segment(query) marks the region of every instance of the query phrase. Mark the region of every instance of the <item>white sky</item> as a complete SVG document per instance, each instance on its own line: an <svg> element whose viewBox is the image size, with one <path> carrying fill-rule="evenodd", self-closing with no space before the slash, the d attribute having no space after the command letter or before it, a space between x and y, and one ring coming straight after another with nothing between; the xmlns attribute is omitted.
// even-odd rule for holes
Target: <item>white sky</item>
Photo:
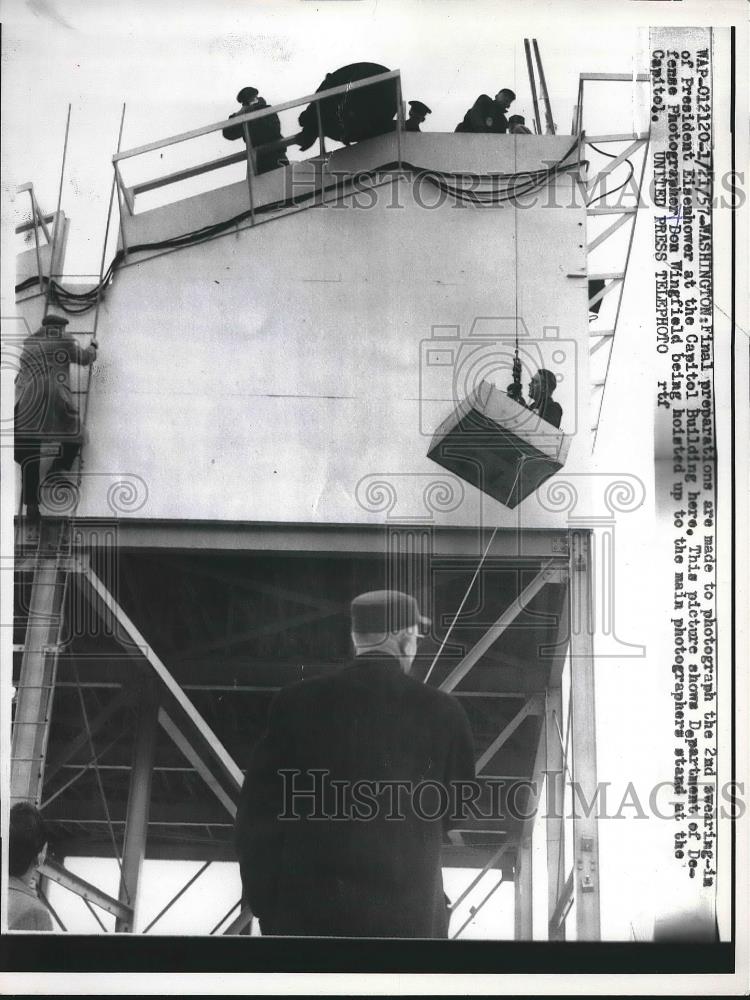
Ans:
<svg viewBox="0 0 750 1000"><path fill-rule="evenodd" d="M3 189L12 201L15 185L32 179L40 203L49 212L56 204L68 101L72 104L70 140L62 202L72 223L66 267L69 273L98 273L111 181L110 158L116 147L122 104L127 104L122 147L126 149L219 120L238 108L234 98L241 86L253 83L272 104L313 93L327 72L352 61L373 61L401 71L404 99L422 99L434 110L425 127L433 131L452 131L476 96L510 86L518 95L512 111L533 118L522 38L538 38L554 114L561 132L569 132L580 71L629 70L645 36L635 27L613 33L603 5L588 5L585 33L577 19L551 20L547 4L508 5L460 0L420 0L405 5L391 0L234 2L206 3L195 0L136 0L128 3L39 0L5 0L3 115L8 142L4 143ZM28 212L28 195L22 195L20 210ZM227 144L218 136L216 150L226 152ZM646 69L642 55L637 68Z"/></svg>
<svg viewBox="0 0 750 1000"><path fill-rule="evenodd" d="M67 104L72 103L71 130L62 204L72 223L66 272L98 273L111 180L110 158L115 149L122 102L126 103L123 149L220 120L236 108L235 94L241 86L253 83L272 104L313 92L326 73L350 61L377 61L402 72L404 99L422 99L434 110L425 127L432 131L451 131L478 94L510 85L519 95L512 112L532 117L522 38L538 38L558 131L569 131L580 71L645 71L646 24L654 22L656 3L613 4L491 3L457 0L326 2L276 0L272 3L192 0L144 0L87 2L83 0L4 0L3 13L3 114L2 191L5 217L27 212L28 195L16 202L15 185L32 180L41 205L50 212L56 203ZM599 777L624 783L632 779L644 787L669 775L669 732L657 732L670 702L653 684L653 660L609 664L598 680L599 731L609 735L599 741ZM664 837L654 835L651 824L624 821L603 835L602 866L610 885L602 905L607 937L629 937L633 921L647 934L653 914L672 890ZM623 639L645 641L642 613L647 597L641 585L648 540L635 521L630 532L620 537L628 557L618 565ZM649 477L652 471L648 419L633 413L636 432L619 440L624 450L607 454L618 467ZM642 323L618 371L623 393L642 376L645 363L636 346L646 334ZM638 283L626 291L624 320L638 316ZM13 268L5 266L2 289L6 312L12 296ZM630 100L625 100L625 118L615 130L630 130ZM685 3L679 13L688 21L695 5ZM196 866L185 865L183 882Z"/></svg>

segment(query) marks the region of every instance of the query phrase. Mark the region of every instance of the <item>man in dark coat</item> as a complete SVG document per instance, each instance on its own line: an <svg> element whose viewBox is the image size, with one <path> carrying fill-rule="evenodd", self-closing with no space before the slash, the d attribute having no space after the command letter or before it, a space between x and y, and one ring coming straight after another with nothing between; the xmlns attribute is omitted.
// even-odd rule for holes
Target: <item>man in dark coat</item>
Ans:
<svg viewBox="0 0 750 1000"><path fill-rule="evenodd" d="M256 121L248 122L247 127L253 152L262 145L282 141L281 125L277 114L271 114ZM255 151L255 173L259 175L289 164L289 161L283 149ZM241 109L229 116L231 118L270 107L255 87L244 87L237 95L237 100L241 105ZM222 130L222 136L231 141L246 137L243 124L228 126Z"/></svg>
<svg viewBox="0 0 750 1000"><path fill-rule="evenodd" d="M24 340L19 372L16 378L14 458L22 467L22 502L26 504L28 516L33 520L39 517L39 474L42 446L47 443L59 443L60 451L49 469L52 474L70 470L84 442L84 430L70 385L70 363L88 366L96 359L98 343L93 338L87 348L81 348L73 337L63 332L68 320L60 316L50 314L45 316L39 329Z"/></svg>
<svg viewBox="0 0 750 1000"><path fill-rule="evenodd" d="M408 677L417 648L419 626L425 623L413 598L396 591L378 591L361 595L352 602L352 636L356 652L353 662L338 672L298 683L282 690L271 706L267 731L254 750L241 793L235 829L235 843L241 869L243 897L260 920L263 934L366 937L447 937L449 914L443 889L441 863L442 834L455 824L455 782L473 782L475 774L471 731L463 709L453 697Z"/></svg>
<svg viewBox="0 0 750 1000"><path fill-rule="evenodd" d="M392 79L325 99L320 102L320 113L324 136L347 145L388 132L394 128L393 119L396 112L397 99L396 80ZM316 93L390 72L385 65L362 62L347 65L327 75L317 89ZM311 104L300 115L298 120L302 130L298 135L298 142L302 151L311 147L319 135L318 118L315 105Z"/></svg>
<svg viewBox="0 0 750 1000"><path fill-rule="evenodd" d="M526 125L524 116L518 115L513 115L508 118L508 131L512 134L532 134L530 129Z"/></svg>
<svg viewBox="0 0 750 1000"><path fill-rule="evenodd" d="M420 126L425 120L427 115L431 114L431 109L420 101L408 101L409 113L407 119L404 124L404 130L410 132L421 132Z"/></svg>
<svg viewBox="0 0 750 1000"><path fill-rule="evenodd" d="M496 133L503 134L508 131L508 121L506 117L506 113L516 96L512 90L505 88L497 92L494 99L485 94L480 95L465 115L463 121L456 127L455 132L471 132Z"/></svg>

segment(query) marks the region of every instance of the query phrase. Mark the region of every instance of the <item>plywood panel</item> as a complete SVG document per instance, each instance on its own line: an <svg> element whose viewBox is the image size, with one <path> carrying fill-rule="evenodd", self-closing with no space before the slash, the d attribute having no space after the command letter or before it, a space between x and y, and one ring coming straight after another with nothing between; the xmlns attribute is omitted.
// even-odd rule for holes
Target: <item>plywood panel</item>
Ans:
<svg viewBox="0 0 750 1000"><path fill-rule="evenodd" d="M102 305L99 325L100 355L94 375L80 516L111 515L110 488L121 476L139 477L140 500L119 514L164 519L360 524L421 520L438 524L558 527L565 520L530 497L513 513L447 474L425 457L432 432L479 377L508 383L518 314L526 382L538 364L563 373L559 397L565 411L563 430L577 431L567 468L582 466L589 451L578 412L578 389L586 384L587 318L585 282L567 275L581 271L585 260L580 238L583 209L536 206L520 209L443 206L426 210L408 181L400 182L396 209L392 187L380 188L373 204L314 209L189 248L130 264L119 272ZM484 170L552 160L570 144L566 137L513 137L512 150L482 141ZM430 136L423 153L442 148L449 167L462 166L460 136ZM454 352L452 365L429 363L446 350ZM364 145L340 152L351 159L363 156ZM516 139L531 140L521 157ZM570 201L573 184L561 181ZM471 136L472 141L509 137Z"/></svg>

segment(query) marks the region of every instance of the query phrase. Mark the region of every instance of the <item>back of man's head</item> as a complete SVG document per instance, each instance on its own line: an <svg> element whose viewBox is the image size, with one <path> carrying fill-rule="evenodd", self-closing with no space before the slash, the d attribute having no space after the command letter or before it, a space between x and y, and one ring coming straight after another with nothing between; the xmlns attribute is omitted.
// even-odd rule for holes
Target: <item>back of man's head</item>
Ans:
<svg viewBox="0 0 750 1000"><path fill-rule="evenodd" d="M9 875L20 878L35 864L38 856L48 841L45 824L37 808L29 802L18 802L10 809L9 842Z"/></svg>

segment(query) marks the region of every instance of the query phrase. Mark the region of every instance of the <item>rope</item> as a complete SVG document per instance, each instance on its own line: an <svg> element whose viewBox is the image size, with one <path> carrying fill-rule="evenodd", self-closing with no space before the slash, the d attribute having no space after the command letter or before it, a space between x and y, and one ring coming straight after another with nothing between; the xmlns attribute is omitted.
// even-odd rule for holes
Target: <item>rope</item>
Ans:
<svg viewBox="0 0 750 1000"><path fill-rule="evenodd" d="M74 660L73 664L75 675L75 680L90 752L93 758L92 762L109 832L115 858L117 862L121 877L121 883L127 898L127 904L131 904L130 896L127 887L122 879L122 863L111 818L94 747L93 737L91 731L77 665Z"/></svg>
<svg viewBox="0 0 750 1000"><path fill-rule="evenodd" d="M628 165L630 172L628 176L623 183L612 189L605 190L599 195L587 203L586 207L588 207L625 187L633 177L635 172L631 159L627 158L624 162ZM617 156L599 148L593 143L588 143L596 152L611 159L616 159Z"/></svg>
<svg viewBox="0 0 750 1000"><path fill-rule="evenodd" d="M427 673L424 679L424 684L427 684L433 670L458 619L485 561L487 555L496 535L498 528L495 526L470 583L455 615L446 633Z"/></svg>

